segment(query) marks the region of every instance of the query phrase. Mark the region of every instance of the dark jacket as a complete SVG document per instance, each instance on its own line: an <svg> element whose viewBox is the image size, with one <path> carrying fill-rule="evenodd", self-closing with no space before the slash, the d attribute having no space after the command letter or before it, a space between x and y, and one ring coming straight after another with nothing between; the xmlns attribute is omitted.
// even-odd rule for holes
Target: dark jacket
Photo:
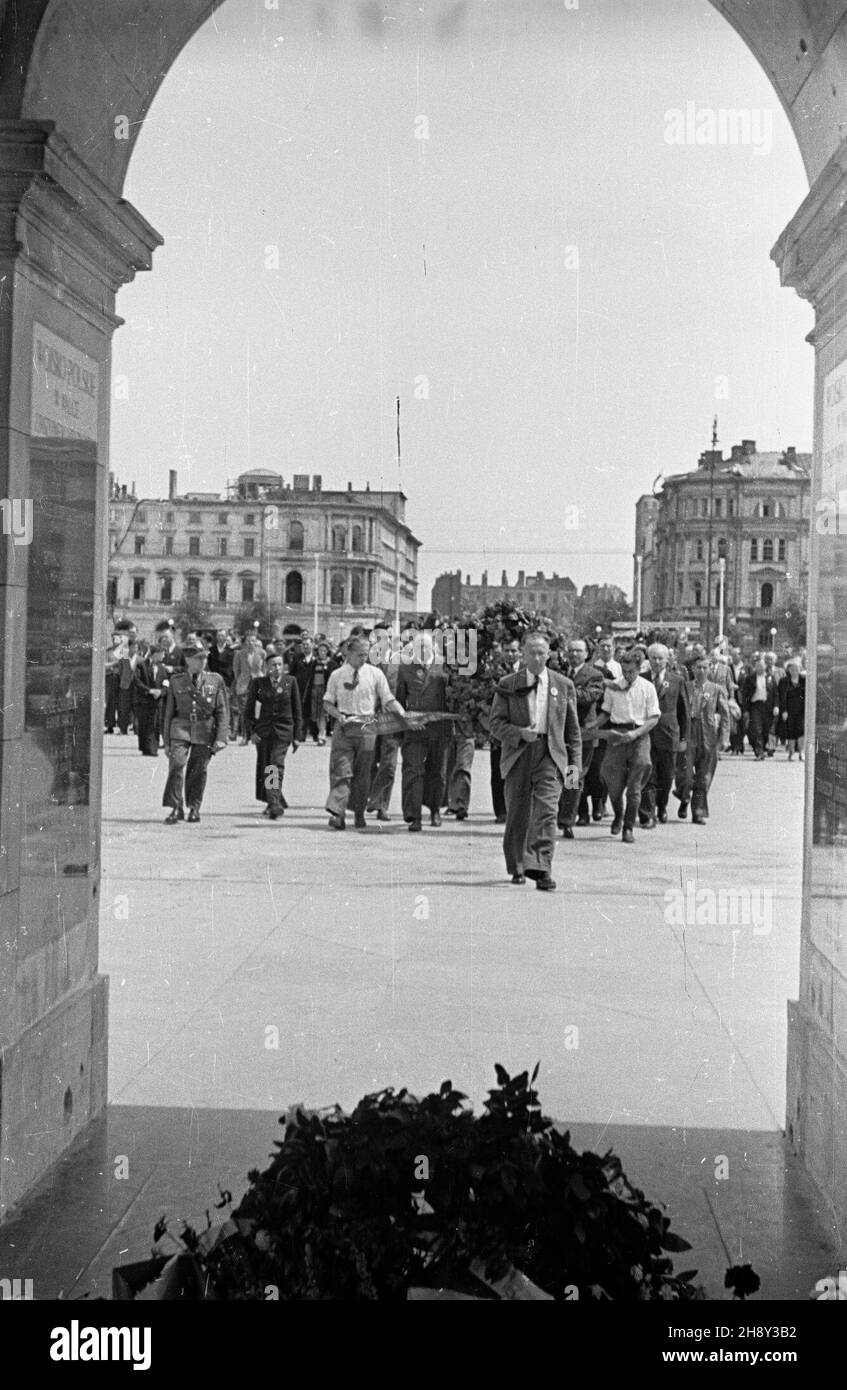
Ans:
<svg viewBox="0 0 847 1390"><path fill-rule="evenodd" d="M757 689L757 677L756 672L751 670L744 676L740 690L741 697L739 702L744 712L749 713L750 707ZM777 682L772 676L766 675L766 698L764 702L770 720L774 708L779 705L779 694Z"/></svg>
<svg viewBox="0 0 847 1390"><path fill-rule="evenodd" d="M222 650L218 650L216 643L210 648L207 660L207 669L220 674L228 686L233 682L233 671L234 649L227 643Z"/></svg>
<svg viewBox="0 0 847 1390"><path fill-rule="evenodd" d="M169 683L169 674L165 666L161 661L154 664L149 658L142 658L137 662L134 672L134 685L136 699L141 706L158 705L162 704L164 697L155 700L150 693L153 689L166 690Z"/></svg>
<svg viewBox="0 0 847 1390"><path fill-rule="evenodd" d="M680 742L688 741L690 712L689 699L689 684L685 678L679 674L666 670L664 674L664 689L659 689L659 678L652 674L650 678L657 691L660 710L660 719L651 732L651 742L655 747L677 752Z"/></svg>
<svg viewBox="0 0 847 1390"><path fill-rule="evenodd" d="M522 739L520 729L529 727L529 694L535 679L524 669L500 679L491 706L490 726L492 735L501 746L501 771L504 779L524 751L533 746ZM549 670L549 694L547 716L548 736L548 750L564 778L569 766L581 767L582 755L580 726L577 713L575 688L571 679Z"/></svg>
<svg viewBox="0 0 847 1390"><path fill-rule="evenodd" d="M417 663L401 663L397 679L396 698L406 711L446 711L447 668L443 665L432 664L426 667Z"/></svg>
<svg viewBox="0 0 847 1390"><path fill-rule="evenodd" d="M694 712L698 688L695 681L688 692L691 703L689 729L689 751L695 751L698 745L708 748L719 748L726 745L729 739L730 729L730 716L725 686L711 681L707 679L700 689L700 705L699 718Z"/></svg>
<svg viewBox="0 0 847 1390"><path fill-rule="evenodd" d="M303 738L303 719L299 689L293 676L285 673L281 678L279 689L275 689L270 676L265 675L252 680L247 692L243 716L246 737L250 739L255 732L263 739L269 739L281 744L300 743ZM259 714L255 715L255 707L258 702Z"/></svg>
<svg viewBox="0 0 847 1390"><path fill-rule="evenodd" d="M308 701L317 662L314 653L308 661L301 652L293 656L291 660L289 670L298 687L301 704L304 709L308 707Z"/></svg>
<svg viewBox="0 0 847 1390"><path fill-rule="evenodd" d="M566 669L563 673L573 684L575 690L576 706L583 744L594 744L597 740L598 704L602 702L605 688L603 674L598 668L587 661L576 672Z"/></svg>

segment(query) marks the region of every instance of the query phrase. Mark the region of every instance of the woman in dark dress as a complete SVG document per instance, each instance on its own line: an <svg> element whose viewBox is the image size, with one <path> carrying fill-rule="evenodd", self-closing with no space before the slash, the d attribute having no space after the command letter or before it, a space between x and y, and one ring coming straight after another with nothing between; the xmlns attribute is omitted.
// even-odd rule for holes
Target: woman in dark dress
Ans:
<svg viewBox="0 0 847 1390"><path fill-rule="evenodd" d="M289 747L295 749L303 738L302 710L297 683L291 675L284 673L283 656L272 656L268 660L266 674L252 680L247 692L243 717L246 737L257 747L256 783L256 799L266 803L265 815L275 820L282 815L287 806L282 790L285 758Z"/></svg>
<svg viewBox="0 0 847 1390"><path fill-rule="evenodd" d="M328 678L333 666L329 644L320 641L315 650L314 668L310 688L310 696L311 706L310 719L317 729L317 743L322 746L326 743L326 727L327 717L323 702Z"/></svg>
<svg viewBox="0 0 847 1390"><path fill-rule="evenodd" d="M789 761L793 759L793 755L796 748L799 760L803 761L803 745L805 718L805 675L801 674L799 662L793 659L786 663L786 673L779 683L779 707L780 711L779 726L780 736L786 743Z"/></svg>

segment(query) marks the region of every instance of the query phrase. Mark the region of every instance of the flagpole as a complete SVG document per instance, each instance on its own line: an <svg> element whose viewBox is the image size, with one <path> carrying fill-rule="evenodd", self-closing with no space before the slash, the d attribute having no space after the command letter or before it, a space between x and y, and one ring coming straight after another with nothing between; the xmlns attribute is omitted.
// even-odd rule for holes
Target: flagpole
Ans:
<svg viewBox="0 0 847 1390"><path fill-rule="evenodd" d="M399 636L400 620L400 539L399 530L395 528L395 631ZM402 492L401 481L401 446L400 423L400 399L399 394L396 399L396 436L398 479L398 490Z"/></svg>

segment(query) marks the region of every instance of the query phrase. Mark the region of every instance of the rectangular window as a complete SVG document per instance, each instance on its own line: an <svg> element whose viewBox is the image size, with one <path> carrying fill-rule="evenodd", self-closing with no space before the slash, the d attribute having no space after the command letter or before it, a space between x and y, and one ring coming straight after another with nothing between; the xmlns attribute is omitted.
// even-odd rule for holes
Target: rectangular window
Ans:
<svg viewBox="0 0 847 1390"><path fill-rule="evenodd" d="M164 577L161 579L160 600L163 603L172 603L172 579L169 577Z"/></svg>
<svg viewBox="0 0 847 1390"><path fill-rule="evenodd" d="M218 525L228 525L228 513L218 513L217 519Z"/></svg>
<svg viewBox="0 0 847 1390"><path fill-rule="evenodd" d="M166 524L173 524L175 515L173 511L167 511L166 514Z"/></svg>
<svg viewBox="0 0 847 1390"><path fill-rule="evenodd" d="M145 510L140 510L136 512L134 520L135 524L144 525L147 521L147 515Z"/></svg>
<svg viewBox="0 0 847 1390"><path fill-rule="evenodd" d="M142 578L133 578L133 602L143 602L145 595L145 580Z"/></svg>
<svg viewBox="0 0 847 1390"><path fill-rule="evenodd" d="M136 556L140 556L144 554L144 536L135 536L134 541L134 552Z"/></svg>
<svg viewBox="0 0 847 1390"><path fill-rule="evenodd" d="M165 544L164 551L165 555L173 555L173 541L174 539L172 535L167 535L165 538Z"/></svg>
<svg viewBox="0 0 847 1390"><path fill-rule="evenodd" d="M117 588L118 582L117 577L108 577L107 584L107 606L110 608L117 606Z"/></svg>
<svg viewBox="0 0 847 1390"><path fill-rule="evenodd" d="M735 500L732 496L728 500L728 511L727 513L729 517L733 517L735 514Z"/></svg>
<svg viewBox="0 0 847 1390"><path fill-rule="evenodd" d="M708 498L702 498L700 502L700 513L701 517L707 517L709 512L709 503Z"/></svg>
<svg viewBox="0 0 847 1390"><path fill-rule="evenodd" d="M188 598L196 600L199 599L199 590L200 582L199 577L192 576L187 578L186 587L186 593Z"/></svg>
<svg viewBox="0 0 847 1390"><path fill-rule="evenodd" d="M714 517L722 517L722 499L718 497L714 499Z"/></svg>
<svg viewBox="0 0 847 1390"><path fill-rule="evenodd" d="M753 563L758 561L758 542L757 538L752 538L750 544L750 559Z"/></svg>
<svg viewBox="0 0 847 1390"><path fill-rule="evenodd" d="M242 602L246 603L250 603L254 601L255 589L255 581L252 579L242 579Z"/></svg>
<svg viewBox="0 0 847 1390"><path fill-rule="evenodd" d="M255 525L255 514L246 514L244 520L244 524L247 526L251 526Z"/></svg>
<svg viewBox="0 0 847 1390"><path fill-rule="evenodd" d="M218 581L218 601L222 604L226 604L228 600L227 598L228 590L228 581L224 579Z"/></svg>
<svg viewBox="0 0 847 1390"><path fill-rule="evenodd" d="M244 557L255 557L255 539L251 537L246 537L244 540Z"/></svg>
<svg viewBox="0 0 847 1390"><path fill-rule="evenodd" d="M200 537L192 536L189 539L189 548L188 552L189 556L200 556Z"/></svg>
<svg viewBox="0 0 847 1390"><path fill-rule="evenodd" d="M200 525L202 520L201 513L196 511L188 513L188 525Z"/></svg>
<svg viewBox="0 0 847 1390"><path fill-rule="evenodd" d="M786 541L783 537L778 540L778 560L782 562L786 561Z"/></svg>
<svg viewBox="0 0 847 1390"><path fill-rule="evenodd" d="M221 556L227 556L227 546L228 542L226 537L218 537L218 554Z"/></svg>

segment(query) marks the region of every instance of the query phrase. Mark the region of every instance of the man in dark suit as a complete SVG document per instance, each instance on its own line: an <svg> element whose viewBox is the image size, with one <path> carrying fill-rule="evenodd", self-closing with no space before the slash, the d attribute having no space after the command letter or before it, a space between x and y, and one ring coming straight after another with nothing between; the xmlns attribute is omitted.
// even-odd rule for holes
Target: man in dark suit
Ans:
<svg viewBox="0 0 847 1390"><path fill-rule="evenodd" d="M319 736L317 724L311 717L312 699L312 686L316 665L316 661L313 642L310 634L304 633L290 655L288 668L297 685L304 722L304 733L308 733L316 743Z"/></svg>
<svg viewBox="0 0 847 1390"><path fill-rule="evenodd" d="M652 683L655 687L659 703L660 717L650 734L651 772L643 790L640 811L642 828L654 828L657 822L667 823L667 806L675 771L677 754L685 751L687 746L689 718L688 684L683 676L669 669L669 649L664 644L654 643L648 649Z"/></svg>
<svg viewBox="0 0 847 1390"><path fill-rule="evenodd" d="M265 675L253 680L248 689L244 710L245 736L257 747L257 758L255 783L256 799L266 803L265 815L276 820L288 806L282 793L285 759L289 748L295 749L303 739L303 721L298 686L293 676L284 672L284 659L280 654L269 659Z"/></svg>
<svg viewBox="0 0 847 1390"><path fill-rule="evenodd" d="M728 743L730 728L730 712L725 687L708 679L709 661L704 655L695 661L693 669L694 676L690 694L689 754L692 822L704 825L709 814L708 794L718 761L718 750Z"/></svg>
<svg viewBox="0 0 847 1390"><path fill-rule="evenodd" d="M421 830L423 805L429 808L431 825L435 827L442 825L440 811L444 797L448 744L445 724L436 721L403 735L401 788L403 816L410 830ZM444 664L435 660L434 642L430 633L422 631L414 640L412 655L415 660L401 662L396 685L396 700L409 712L446 712L447 669Z"/></svg>
<svg viewBox="0 0 847 1390"><path fill-rule="evenodd" d="M146 756L157 756L163 709L169 685L168 673L162 661L162 649L154 643L145 657L139 658L134 671L134 694L138 731L138 742L141 753Z"/></svg>
<svg viewBox="0 0 847 1390"><path fill-rule="evenodd" d="M561 792L558 816L558 823L563 832L563 838L574 839L573 825L586 826L590 824L586 791L598 745L597 736L598 706L604 695L604 677L598 667L588 663L587 643L583 640L575 639L569 642L567 650L568 661L564 674L572 681L575 691L577 712L581 733L582 759L580 783L576 788L566 787ZM592 782L595 808L599 810L602 795Z"/></svg>
<svg viewBox="0 0 847 1390"><path fill-rule="evenodd" d="M741 706L748 719L747 735L757 760L764 760L772 724L779 714L778 684L768 672L765 657L759 657L744 678L741 690Z"/></svg>
<svg viewBox="0 0 847 1390"><path fill-rule="evenodd" d="M563 785L578 786L582 764L581 740L574 685L569 679L547 668L550 647L542 633L529 632L523 641L523 669L500 679L493 698L490 721L491 733L501 745L501 770L504 778L507 815L503 844L507 868L513 883L521 884L530 877L543 892L557 888L550 872L555 845L557 812Z"/></svg>
<svg viewBox="0 0 847 1390"><path fill-rule="evenodd" d="M490 751L490 781L493 811L498 823L506 823L506 809L504 785L500 767L501 746L491 734L489 739ZM504 676L519 671L521 664L521 647L518 638L509 638L503 644L499 655L494 662L495 679L499 681Z"/></svg>

